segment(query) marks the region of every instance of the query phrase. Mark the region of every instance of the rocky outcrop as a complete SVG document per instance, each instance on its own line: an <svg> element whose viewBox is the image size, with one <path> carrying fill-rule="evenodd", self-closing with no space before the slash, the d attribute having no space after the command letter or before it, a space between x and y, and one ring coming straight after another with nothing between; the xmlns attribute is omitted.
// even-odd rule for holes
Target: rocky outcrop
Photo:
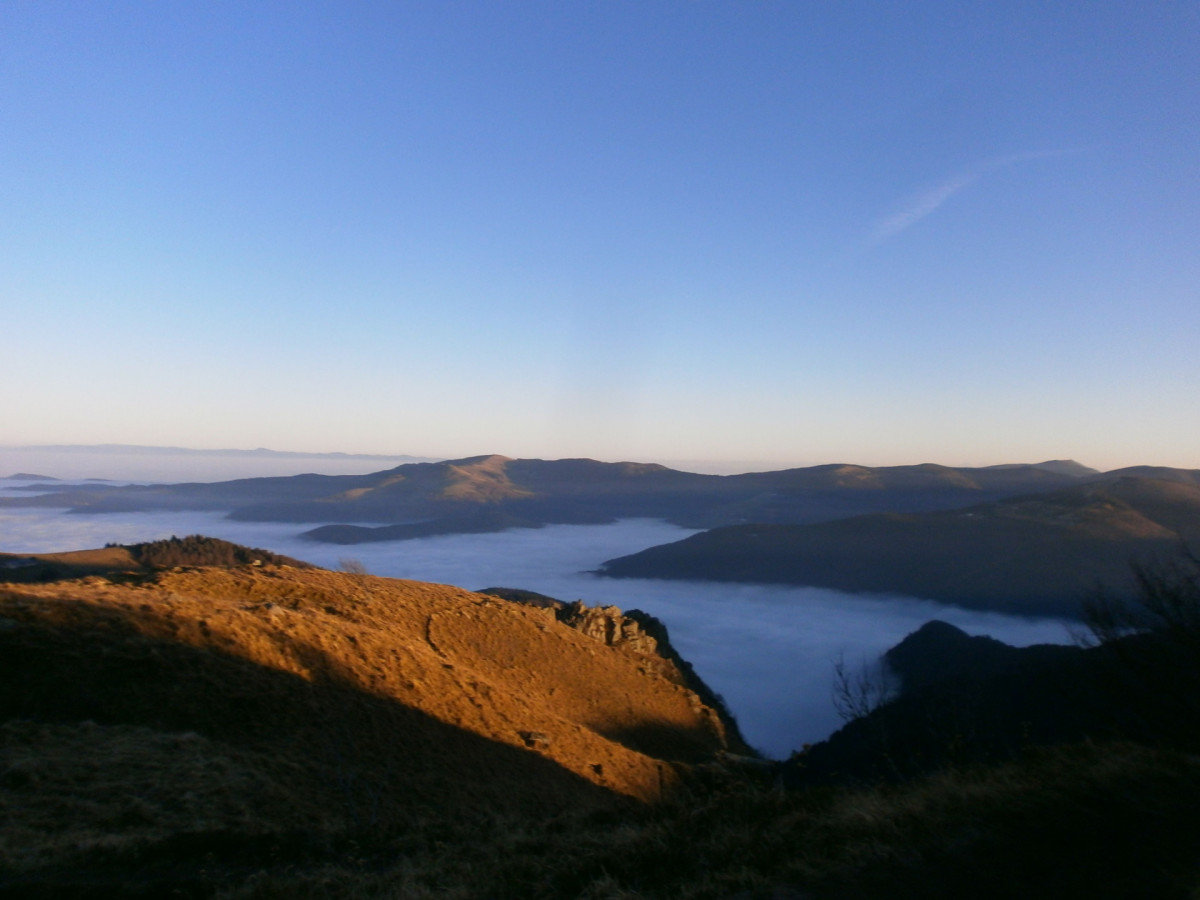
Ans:
<svg viewBox="0 0 1200 900"><path fill-rule="evenodd" d="M627 614L615 606L588 606L581 600L567 603L536 592L513 588L489 587L478 592L525 605L553 611L556 621L606 645L637 658L642 668L690 690L715 714L729 748L737 754L758 755L744 740L737 723L722 697L708 686L671 644L666 626L661 620L640 610L630 610Z"/></svg>
<svg viewBox="0 0 1200 900"><path fill-rule="evenodd" d="M666 658L659 652L658 641L644 630L641 623L636 619L625 615L617 606L604 606L588 607L580 599L570 604L563 605L556 609L556 618L564 624L579 631L585 635L608 645L630 653L662 659Z"/></svg>

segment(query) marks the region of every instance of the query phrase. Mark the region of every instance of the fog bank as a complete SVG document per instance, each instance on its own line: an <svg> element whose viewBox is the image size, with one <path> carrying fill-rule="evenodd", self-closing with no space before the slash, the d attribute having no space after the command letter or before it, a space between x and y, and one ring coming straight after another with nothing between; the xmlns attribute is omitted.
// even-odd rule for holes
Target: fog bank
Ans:
<svg viewBox="0 0 1200 900"><path fill-rule="evenodd" d="M331 475L365 474L385 470L409 462L430 461L419 457L360 454L287 452L267 450L205 450L127 445L57 445L20 447L0 446L0 479L19 473L31 473L64 480L101 479L160 483L211 482L253 477L289 476L316 472Z"/></svg>
<svg viewBox="0 0 1200 900"><path fill-rule="evenodd" d="M361 562L372 574L452 584L471 589L502 585L533 590L562 599L642 609L664 620L679 651L727 702L751 744L776 758L826 736L840 724L831 702L832 665L842 654L849 663L870 660L930 619L942 618L973 634L989 634L1012 645L1070 641L1065 624L1055 620L1030 619L966 610L911 598L846 594L826 589L602 578L587 573L605 560L696 533L658 521L632 520L602 526L552 526L491 534L442 536L408 541L344 547L311 543L297 536L302 527L288 524L233 522L216 513L170 512L71 515L60 511L0 509L0 551L44 552L150 540L199 533L271 550L335 569L347 557Z"/></svg>

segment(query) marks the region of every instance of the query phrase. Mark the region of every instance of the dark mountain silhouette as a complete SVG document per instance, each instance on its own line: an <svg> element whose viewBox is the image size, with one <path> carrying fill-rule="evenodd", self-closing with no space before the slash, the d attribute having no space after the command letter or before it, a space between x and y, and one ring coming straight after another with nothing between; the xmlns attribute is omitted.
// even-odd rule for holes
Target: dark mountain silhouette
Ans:
<svg viewBox="0 0 1200 900"><path fill-rule="evenodd" d="M53 490L42 484L37 495L0 498L0 506L65 507L76 513L170 509L224 510L238 520L339 523L337 528L313 529L310 538L343 543L534 526L551 523L600 523L634 517L661 518L684 526L705 528L738 523L808 523L874 512L912 512L954 508L1024 493L1047 491L1076 483L1088 470L1070 462L978 468L952 468L933 464L876 468L848 465L831 465L728 476L687 473L652 464L599 462L585 459L515 460L497 455L434 463L414 463L363 476L309 475L170 485L65 485ZM380 522L376 529L343 524Z"/></svg>
<svg viewBox="0 0 1200 900"><path fill-rule="evenodd" d="M1104 474L1098 470L1081 464L1074 460L1051 460L1036 464L1035 467L1054 473L1074 477L1086 477ZM987 467L993 469L1003 469L1020 468L1020 464L1003 464Z"/></svg>
<svg viewBox="0 0 1200 900"><path fill-rule="evenodd" d="M1048 645L1017 649L988 637L972 637L950 624L932 620L883 655L884 671L898 678L899 694L889 700L876 695L877 707L852 720L826 740L807 748L784 768L784 782L794 785L846 780L867 782L902 779L973 761L994 761L1011 757L1031 743L1051 743L1083 738L1091 727L1097 736L1113 737L1114 723L1100 713L1096 660L1079 647Z"/></svg>
<svg viewBox="0 0 1200 900"><path fill-rule="evenodd" d="M1178 482L1187 484L1200 485L1200 470L1184 469L1155 466L1132 466L1090 476L1087 480L1106 482L1111 482L1126 477L1148 478L1157 480Z"/></svg>
<svg viewBox="0 0 1200 900"><path fill-rule="evenodd" d="M806 525L749 525L720 528L606 562L600 572L610 576L776 583L910 595L966 606L1029 614L1078 616L1080 600L1099 583L1122 595L1134 589L1129 562L1176 556L1182 544L1200 542L1200 487L1186 478L1163 480L1119 475L1041 494L1022 496L956 510L913 514L881 514Z"/></svg>
<svg viewBox="0 0 1200 900"><path fill-rule="evenodd" d="M308 563L263 549L246 547L219 539L198 535L192 535L181 539L175 536L164 540L127 545L111 544L102 549L38 554L14 554L0 553L0 572L4 580L16 583L42 583L83 577L89 575L111 575L179 566L259 566L266 564L296 568L313 568Z"/></svg>
<svg viewBox="0 0 1200 900"><path fill-rule="evenodd" d="M898 694L883 698L869 680L852 683L862 693L876 690L876 707L851 721L825 741L805 749L784 767L784 780L792 785L840 781L904 780L955 766L1010 760L1032 747L1074 742L1119 740L1192 749L1200 744L1200 675L1194 626L1151 629L1091 646L1037 645L1018 649L986 636L972 637L946 622L930 621L884 654L884 668L899 680Z"/></svg>

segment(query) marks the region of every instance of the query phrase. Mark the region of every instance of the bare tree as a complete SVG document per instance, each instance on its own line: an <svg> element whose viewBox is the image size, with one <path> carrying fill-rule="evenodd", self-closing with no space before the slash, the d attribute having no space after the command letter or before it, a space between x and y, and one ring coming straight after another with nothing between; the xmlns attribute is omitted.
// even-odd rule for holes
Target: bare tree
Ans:
<svg viewBox="0 0 1200 900"><path fill-rule="evenodd" d="M369 574L367 567L360 559L354 558L344 557L339 559L338 563L338 567L340 571L347 574L360 575L365 575Z"/></svg>
<svg viewBox="0 0 1200 900"><path fill-rule="evenodd" d="M1105 644L1124 636L1137 633L1153 633L1195 643L1200 640L1200 557L1186 549L1179 559L1151 564L1134 563L1133 571L1137 586L1136 600L1127 601L1101 589L1085 603L1085 623L1095 643Z"/></svg>
<svg viewBox="0 0 1200 900"><path fill-rule="evenodd" d="M1128 600L1100 590L1085 605L1085 624L1092 644L1098 644L1112 659L1113 687L1135 720L1136 729L1148 738L1200 748L1200 557L1187 550L1173 561L1134 565L1137 594Z"/></svg>
<svg viewBox="0 0 1200 900"><path fill-rule="evenodd" d="M835 665L832 692L834 706L840 717L846 722L865 717L895 697L898 689L896 675L881 657L872 664L863 660L853 672L848 666L840 653Z"/></svg>

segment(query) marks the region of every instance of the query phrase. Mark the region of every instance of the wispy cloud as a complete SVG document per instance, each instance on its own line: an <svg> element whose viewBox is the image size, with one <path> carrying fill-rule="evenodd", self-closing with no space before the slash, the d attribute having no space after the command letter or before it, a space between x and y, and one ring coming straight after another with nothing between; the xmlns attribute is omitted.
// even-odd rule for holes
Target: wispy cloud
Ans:
<svg viewBox="0 0 1200 900"><path fill-rule="evenodd" d="M879 220L873 229L870 243L874 245L887 240L910 228L933 213L953 197L979 180L986 174L1011 166L1030 161L1061 156L1081 152L1075 149L1036 151L988 158L945 178L933 185L909 197L899 210Z"/></svg>
<svg viewBox="0 0 1200 900"><path fill-rule="evenodd" d="M872 237L872 243L878 243L891 238L932 214L949 199L979 179L979 172L968 172L950 177L910 198L903 209L883 219L877 224Z"/></svg>

